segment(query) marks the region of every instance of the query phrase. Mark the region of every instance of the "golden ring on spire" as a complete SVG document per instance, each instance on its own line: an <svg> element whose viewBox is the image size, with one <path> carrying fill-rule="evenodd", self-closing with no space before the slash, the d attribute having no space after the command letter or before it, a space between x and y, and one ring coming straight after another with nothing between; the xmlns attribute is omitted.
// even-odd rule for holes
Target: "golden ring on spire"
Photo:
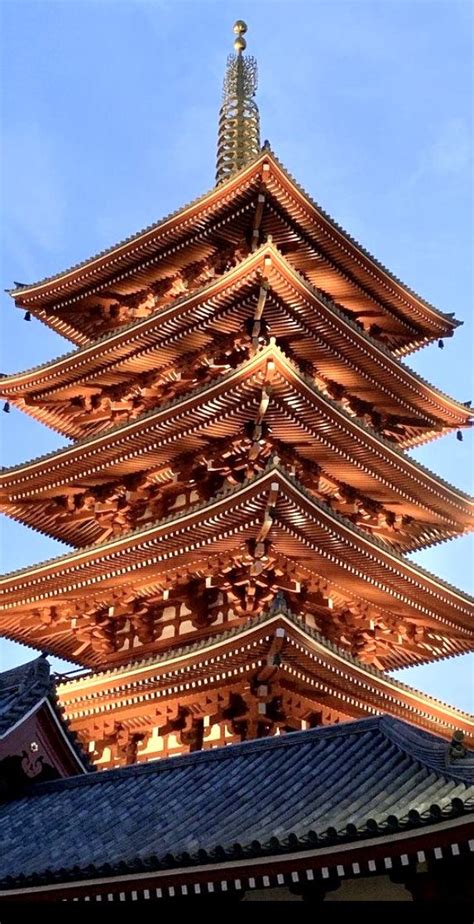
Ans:
<svg viewBox="0 0 474 924"><path fill-rule="evenodd" d="M257 67L255 58L242 54L246 47L244 35L247 31L247 24L242 20L237 20L233 25L234 38L234 53L228 56L223 88L222 105L220 109L216 180L219 185L256 157L260 149L259 115L257 106L254 100L257 84Z"/></svg>

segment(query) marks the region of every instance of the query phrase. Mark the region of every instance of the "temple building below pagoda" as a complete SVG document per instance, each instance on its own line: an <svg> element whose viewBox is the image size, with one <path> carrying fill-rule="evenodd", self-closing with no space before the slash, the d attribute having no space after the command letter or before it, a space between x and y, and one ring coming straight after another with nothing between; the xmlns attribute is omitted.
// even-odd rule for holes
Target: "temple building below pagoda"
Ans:
<svg viewBox="0 0 474 924"><path fill-rule="evenodd" d="M18 799L0 808L0 839L9 846L1 860L0 895L3 904L29 901L53 903L78 902L171 904L232 905L245 901L300 901L318 905L327 901L467 902L472 899L472 857L474 846L474 760L470 752L447 764L448 743L387 715L194 753L182 757L39 784L27 799Z"/></svg>

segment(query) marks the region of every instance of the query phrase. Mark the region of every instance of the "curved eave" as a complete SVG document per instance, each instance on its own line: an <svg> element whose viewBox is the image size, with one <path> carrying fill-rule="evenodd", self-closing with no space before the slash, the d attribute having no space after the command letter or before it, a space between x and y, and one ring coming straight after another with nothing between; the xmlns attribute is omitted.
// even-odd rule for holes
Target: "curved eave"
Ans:
<svg viewBox="0 0 474 924"><path fill-rule="evenodd" d="M340 708L354 707L362 715L376 708L384 714L389 713L423 727L432 727L445 736L451 736L453 730L461 728L469 738L474 738L474 716L447 704L398 681L376 668L365 665L338 646L333 644L290 612L277 607L258 618L222 633L216 638L205 639L143 661L101 672L88 674L59 684L58 694L64 707L75 719L101 707L101 697L106 711L109 698L124 698L123 689L136 695L143 689L150 693L150 683L158 681L180 687L180 681L190 681L190 670L201 668L206 677L213 672L230 665L229 660L233 653L241 652L242 641L247 646L259 641L269 641L268 634L282 630L286 633L285 644L298 645L292 662L284 654L278 677L285 676L285 667L289 668L287 677L301 687L313 686L315 676L319 680L312 692L315 699L331 690L346 691L347 700L341 700ZM301 675L295 680L291 669L294 660ZM255 661L256 654L253 647L248 656Z"/></svg>
<svg viewBox="0 0 474 924"><path fill-rule="evenodd" d="M451 536L456 527L462 531L473 528L474 499L438 478L346 412L301 374L276 345L270 344L229 374L138 418L82 440L74 445L0 472L0 493L6 513L51 535L37 510L17 509L19 505L43 494L47 504L52 489L61 490L61 485L79 484L97 471L112 473L129 458L143 457L143 468L154 451L153 464L163 464L181 452L195 451L211 428L215 437L237 432L240 420L238 409L244 405L251 417L249 402L253 401L255 414L268 361L274 361L276 374L288 383L295 398L288 410L315 445L328 445L346 465L352 465L361 478L370 468L372 477L392 503L407 502L420 509L428 521L434 509L443 531L443 515L446 519L444 527ZM57 538L76 544L69 534L56 534ZM322 465L336 478L338 474L327 465ZM270 402L268 414L278 415ZM304 410L296 402L304 401Z"/></svg>
<svg viewBox="0 0 474 924"><path fill-rule="evenodd" d="M39 310L46 305L65 297L68 291L80 292L85 287L89 287L98 279L103 279L101 272L108 269L111 281L124 266L130 267L132 259L141 259L151 245L166 244L174 241L174 232L192 226L193 220L208 220L212 211L230 199L240 187L247 188L253 179L259 179L260 168L269 156L266 151L259 154L255 160L233 176L225 183L213 188L190 203L114 246L59 273L33 284L8 290L9 294L23 307L42 298L43 302L37 305Z"/></svg>
<svg viewBox="0 0 474 924"><path fill-rule="evenodd" d="M469 426L472 414L470 409L433 386L408 368L391 354L389 350L355 325L329 300L307 283L291 266L274 246L266 244L216 281L189 296L178 300L164 310L158 311L145 320L139 321L103 337L91 344L35 368L0 379L0 395L14 402L34 389L49 389L73 382L78 375L91 374L92 370L101 368L138 349L151 336L163 341L171 330L176 334L175 320L181 317L188 321L190 312L222 294L260 270L265 273L275 272L291 286L298 296L315 308L315 319L322 309L331 327L336 325L353 344L358 356L369 353L375 367L386 371L392 394L396 395L401 383L412 398L410 403L415 407L421 404L423 412L434 419L438 415L450 427ZM407 445L414 445L437 435L437 431L428 429L428 433L408 441ZM42 409L29 406L27 412L48 422Z"/></svg>
<svg viewBox="0 0 474 924"><path fill-rule="evenodd" d="M271 151L271 168L288 192L306 212L311 223L321 221L321 228L337 249L343 265L348 253L351 267L364 289L371 278L381 285L384 291L394 297L400 309L408 311L410 318L423 325L429 325L442 337L442 331L451 332L463 323L453 316L442 312L420 296L393 274L343 228L310 197Z"/></svg>
<svg viewBox="0 0 474 924"><path fill-rule="evenodd" d="M448 335L461 323L454 318L441 312L415 293L392 274L318 206L297 183L269 149L264 149L253 162L230 179L164 219L113 247L60 273L31 285L9 290L17 304L34 310L38 301L38 309L61 298L69 292L78 291L92 284L105 273L114 276L126 265L141 257L151 246L166 242L178 228L187 228L202 214L208 215L219 203L235 194L236 189L258 176L267 184L273 178L290 197L295 217L299 218L315 238L316 245L321 246L322 241L329 246L336 262L348 269L362 288L377 291L377 286L383 294L400 312L419 325L429 329L432 337Z"/></svg>
<svg viewBox="0 0 474 924"><path fill-rule="evenodd" d="M48 388L55 387L50 380L59 380L59 384L73 382L74 378L84 370L88 373L131 354L138 349L143 349L147 342L144 338L149 334L158 337L158 342L176 333L175 321L183 318L187 320L190 311L238 284L261 267L265 246L216 280L191 294L177 299L170 305L155 312L145 319L133 322L109 333L90 343L30 369L0 377L0 395L14 401L17 394L27 393L35 388ZM207 314L212 319L212 309ZM79 368L81 372L74 372Z"/></svg>
<svg viewBox="0 0 474 924"><path fill-rule="evenodd" d="M302 297L311 300L316 310L323 308L344 328L349 331L360 349L360 353L365 353L368 347L378 366L386 366L393 381L393 391L397 388L397 382L402 381L414 395L431 405L436 405L435 412L445 411L450 415L459 415L458 419L466 426L470 424L472 417L472 410L435 387L407 367L383 345L348 319L331 300L326 298L299 275L275 247L270 248L272 262L277 264L279 270L298 291Z"/></svg>
<svg viewBox="0 0 474 924"><path fill-rule="evenodd" d="M330 579L335 580L353 597L376 604L382 598L395 612L409 610L436 620L449 637L450 627L464 637L460 651L474 646L473 599L461 591L407 560L314 499L292 478L278 466L272 465L264 473L230 491L164 520L111 541L38 564L4 576L0 583L0 597L3 601L2 629L7 636L15 622L15 612L47 599L51 602L60 597L105 589L120 580L140 579L144 583L148 574L157 576L159 568L167 570L178 553L184 562L221 549L229 549L258 534L269 502L276 511L271 533L271 544L290 557L302 554ZM270 500L274 493L277 501Z"/></svg>

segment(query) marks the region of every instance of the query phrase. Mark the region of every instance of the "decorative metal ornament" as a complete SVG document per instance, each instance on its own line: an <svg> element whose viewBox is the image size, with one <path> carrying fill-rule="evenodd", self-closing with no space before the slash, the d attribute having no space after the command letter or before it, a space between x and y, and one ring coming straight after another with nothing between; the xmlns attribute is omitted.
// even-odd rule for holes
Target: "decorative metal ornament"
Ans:
<svg viewBox="0 0 474 924"><path fill-rule="evenodd" d="M219 117L216 184L222 183L256 157L260 150L260 129L258 108L253 98L257 88L257 65L255 57L242 55L247 45L243 35L247 30L247 25L239 19L234 26L236 37L234 44L235 53L228 56L223 88L223 100Z"/></svg>

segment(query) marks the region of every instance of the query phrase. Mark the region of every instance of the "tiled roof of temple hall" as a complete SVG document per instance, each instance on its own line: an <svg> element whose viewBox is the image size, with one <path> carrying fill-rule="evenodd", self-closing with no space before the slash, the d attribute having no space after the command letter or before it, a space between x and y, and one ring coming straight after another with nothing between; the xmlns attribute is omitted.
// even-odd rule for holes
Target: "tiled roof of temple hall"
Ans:
<svg viewBox="0 0 474 924"><path fill-rule="evenodd" d="M446 741L391 717L355 721L108 771L38 785L34 791L0 809L0 839L5 847L0 864L0 877L3 888L116 875L224 860L309 849L316 844L344 843L377 838L442 822L464 812L474 812L474 756L468 755L450 763Z"/></svg>
<svg viewBox="0 0 474 924"><path fill-rule="evenodd" d="M51 668L45 656L41 655L33 660L14 668L0 673L0 740L5 739L32 714L41 708L46 701L56 718L59 727L80 766L85 770L94 769L87 756L78 743L75 733L70 731L58 702L55 690L55 677L51 673Z"/></svg>
<svg viewBox="0 0 474 924"><path fill-rule="evenodd" d="M0 738L5 735L37 705L51 693L52 683L50 675L50 667L46 659L41 656L29 662L0 674Z"/></svg>

